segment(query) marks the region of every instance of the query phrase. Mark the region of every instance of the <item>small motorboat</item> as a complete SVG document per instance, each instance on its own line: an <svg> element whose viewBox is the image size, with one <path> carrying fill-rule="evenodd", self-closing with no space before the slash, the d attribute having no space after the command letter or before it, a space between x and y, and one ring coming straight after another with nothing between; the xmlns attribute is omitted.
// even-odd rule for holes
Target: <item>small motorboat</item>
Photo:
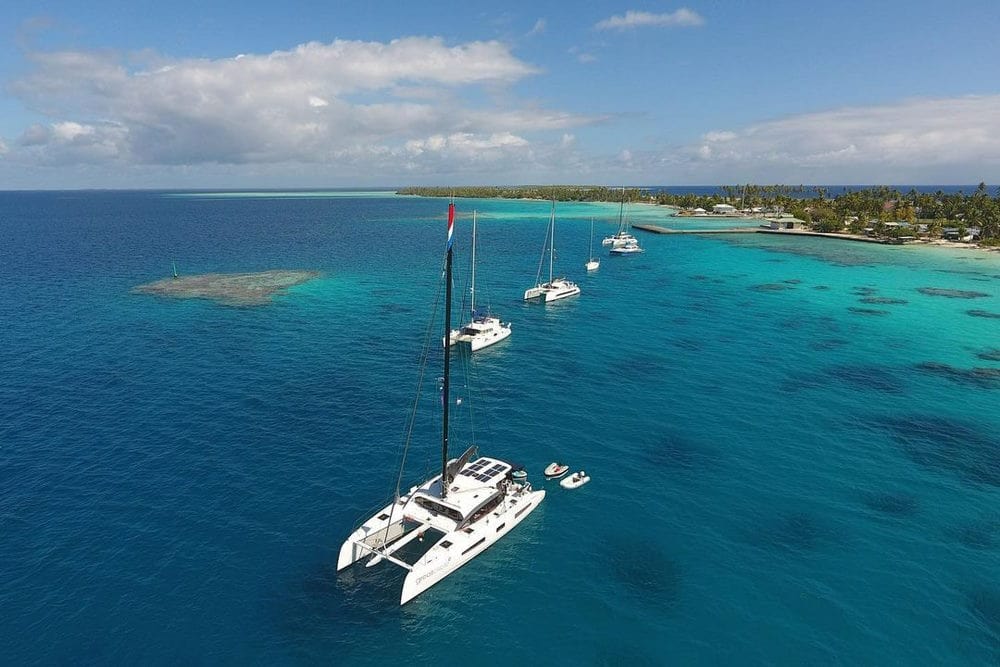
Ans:
<svg viewBox="0 0 1000 667"><path fill-rule="evenodd" d="M560 486L567 489L577 488L589 482L591 478L582 470L560 481Z"/></svg>
<svg viewBox="0 0 1000 667"><path fill-rule="evenodd" d="M567 473L569 469L569 465L553 462L546 467L544 471L544 475L546 479L557 479Z"/></svg>

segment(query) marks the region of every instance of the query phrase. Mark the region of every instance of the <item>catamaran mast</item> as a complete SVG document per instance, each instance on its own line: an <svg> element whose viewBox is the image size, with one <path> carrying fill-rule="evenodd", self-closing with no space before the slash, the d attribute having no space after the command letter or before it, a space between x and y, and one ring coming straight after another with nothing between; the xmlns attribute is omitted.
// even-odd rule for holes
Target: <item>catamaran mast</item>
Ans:
<svg viewBox="0 0 1000 667"><path fill-rule="evenodd" d="M550 287L553 280L553 267L554 245L554 222L555 200L553 199L552 201L550 217L550 242L551 240L550 249L550 260L549 283Z"/></svg>
<svg viewBox="0 0 1000 667"><path fill-rule="evenodd" d="M442 462L441 489L440 498L445 499L449 482L447 478L449 415L450 400L449 393L451 316L452 286L452 248L455 213L454 203L450 201L448 212L448 231L446 261L446 291L444 325L444 375L442 389Z"/></svg>
<svg viewBox="0 0 1000 667"><path fill-rule="evenodd" d="M625 198L625 188L623 185L622 190L622 196L620 206L619 225L618 234L622 234L625 230L624 231L623 216L623 210Z"/></svg>
<svg viewBox="0 0 1000 667"><path fill-rule="evenodd" d="M471 280L471 312L473 320L476 316L475 301L475 281L476 259L476 213L475 209L473 214L472 237L472 257Z"/></svg>

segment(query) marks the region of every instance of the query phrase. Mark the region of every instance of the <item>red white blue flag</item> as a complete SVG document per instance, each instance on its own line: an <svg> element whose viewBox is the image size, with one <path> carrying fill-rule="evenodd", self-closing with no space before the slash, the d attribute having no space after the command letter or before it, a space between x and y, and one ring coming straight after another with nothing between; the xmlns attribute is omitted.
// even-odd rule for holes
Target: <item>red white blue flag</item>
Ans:
<svg viewBox="0 0 1000 667"><path fill-rule="evenodd" d="M455 212L454 202L449 203L448 216L448 228L447 249L451 251L453 239Z"/></svg>

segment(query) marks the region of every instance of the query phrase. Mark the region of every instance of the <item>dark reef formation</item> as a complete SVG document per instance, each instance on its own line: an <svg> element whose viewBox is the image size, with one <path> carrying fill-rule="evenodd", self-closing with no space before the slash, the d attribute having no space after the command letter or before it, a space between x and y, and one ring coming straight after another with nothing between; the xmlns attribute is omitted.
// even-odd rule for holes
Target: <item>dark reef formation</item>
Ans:
<svg viewBox="0 0 1000 667"><path fill-rule="evenodd" d="M195 298L211 300L223 305L232 306L254 306L265 305L271 302L275 294L318 277L319 273L315 271L293 270L272 270L256 273L216 274L217 273L168 278L137 286L132 291L136 293L183 299Z"/></svg>

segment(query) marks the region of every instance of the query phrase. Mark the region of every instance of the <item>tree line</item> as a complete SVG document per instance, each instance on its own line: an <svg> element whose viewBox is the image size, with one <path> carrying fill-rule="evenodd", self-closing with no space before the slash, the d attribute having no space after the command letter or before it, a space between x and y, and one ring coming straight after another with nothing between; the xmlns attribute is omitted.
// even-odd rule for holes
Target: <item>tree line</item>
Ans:
<svg viewBox="0 0 1000 667"><path fill-rule="evenodd" d="M855 233L872 224L884 229L885 222L920 222L927 225L932 233L944 227L957 227L963 232L971 226L979 226L982 243L1000 246L1000 188L992 197L985 183L980 183L973 193L922 193L912 189L905 193L887 186L848 189L831 197L828 189L820 186L756 185L721 185L717 194L676 194L643 188L624 188L601 186L571 186L567 185L523 186L407 187L398 194L443 197L501 198L514 199L522 198L564 201L599 202L642 201L686 209L703 208L709 211L714 204L727 203L742 209L751 208L787 212L808 222L818 231L841 231L846 226Z"/></svg>
<svg viewBox="0 0 1000 667"><path fill-rule="evenodd" d="M622 202L623 192L622 187L552 185L538 186L524 185L526 186L474 186L452 187L409 187L399 190L397 194L437 197L495 198L508 199L530 199L591 202ZM625 202L642 200L650 202L651 192L644 188L624 188Z"/></svg>
<svg viewBox="0 0 1000 667"><path fill-rule="evenodd" d="M787 212L810 223L817 231L842 231L846 225L854 234L871 225L884 231L886 222L902 222L927 224L932 234L946 227L957 227L963 235L970 226L981 228L980 239L987 244L1000 245L1000 188L992 197L985 183L980 183L972 194L943 192L923 193L912 189L905 193L887 186L848 189L831 197L828 189L820 186L749 185L720 187L721 194L707 195L658 193L654 198L657 203L684 208L700 207L707 210L717 203L728 203L741 208L758 208Z"/></svg>

